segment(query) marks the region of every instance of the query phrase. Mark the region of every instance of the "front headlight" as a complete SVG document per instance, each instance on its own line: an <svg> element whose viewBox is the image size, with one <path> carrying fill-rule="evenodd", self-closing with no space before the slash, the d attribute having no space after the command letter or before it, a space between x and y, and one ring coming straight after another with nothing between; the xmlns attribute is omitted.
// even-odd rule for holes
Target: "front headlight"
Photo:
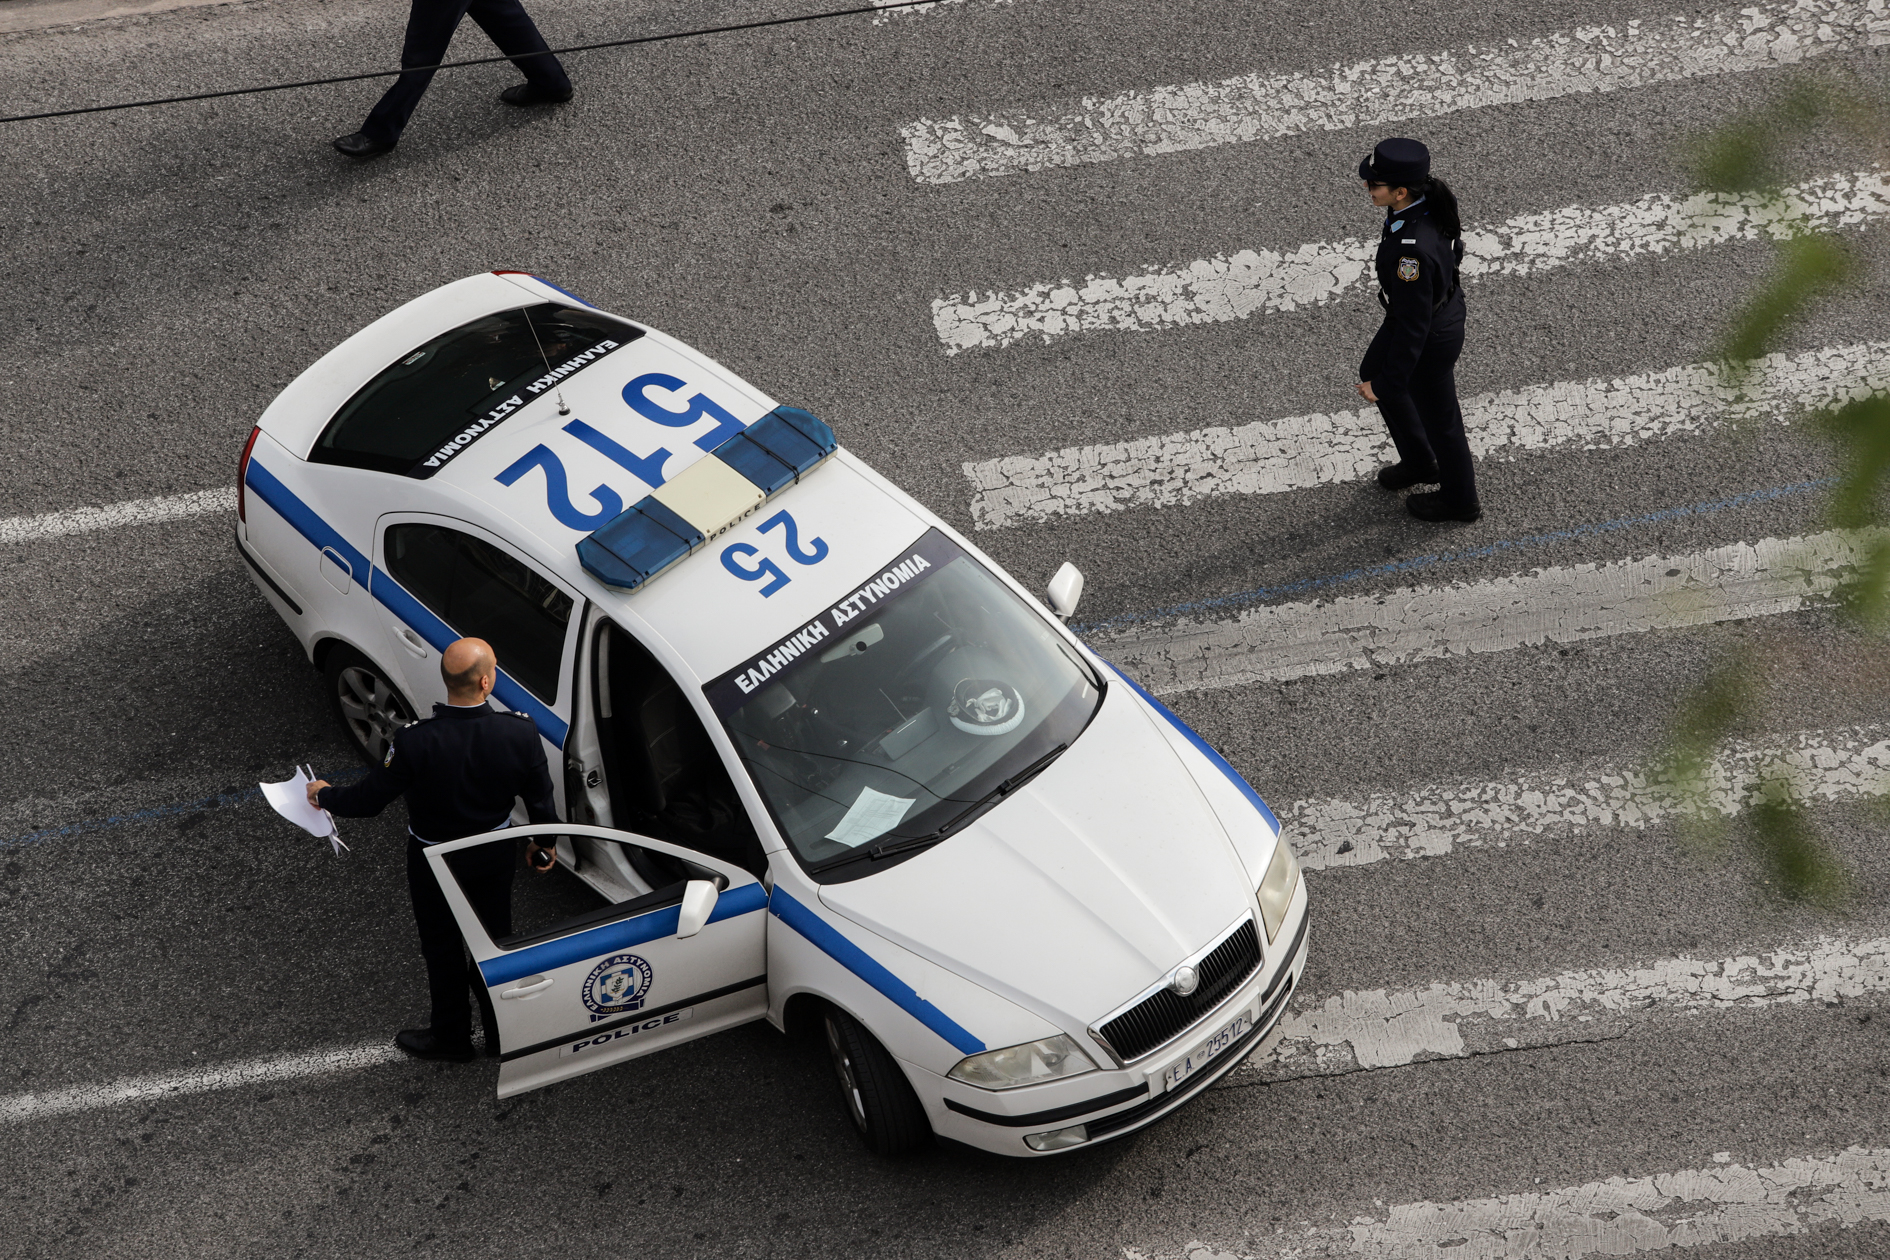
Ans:
<svg viewBox="0 0 1890 1260"><path fill-rule="evenodd" d="M1289 845L1282 836L1278 842L1267 872L1258 889L1258 899L1269 944L1274 940L1300 877L1300 867Z"/></svg>
<svg viewBox="0 0 1890 1260"><path fill-rule="evenodd" d="M948 1073L951 1078L985 1089L998 1090L1072 1076L1095 1070L1095 1065L1069 1036L1056 1036L1004 1049L989 1051L965 1058Z"/></svg>

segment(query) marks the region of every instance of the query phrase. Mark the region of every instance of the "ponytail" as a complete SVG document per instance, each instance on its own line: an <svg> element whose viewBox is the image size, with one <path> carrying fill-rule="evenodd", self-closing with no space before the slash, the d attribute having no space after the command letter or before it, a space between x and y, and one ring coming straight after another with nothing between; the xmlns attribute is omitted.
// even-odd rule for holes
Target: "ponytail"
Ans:
<svg viewBox="0 0 1890 1260"><path fill-rule="evenodd" d="M1431 177L1428 181L1423 194L1431 207L1430 216L1446 240L1456 241L1461 239L1462 229L1458 202L1454 193L1441 178Z"/></svg>

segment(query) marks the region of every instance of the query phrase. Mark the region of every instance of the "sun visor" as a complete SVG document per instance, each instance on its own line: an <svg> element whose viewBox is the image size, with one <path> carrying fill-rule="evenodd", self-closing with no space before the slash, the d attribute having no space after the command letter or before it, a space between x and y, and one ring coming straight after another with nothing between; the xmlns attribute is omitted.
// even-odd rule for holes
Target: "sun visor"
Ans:
<svg viewBox="0 0 1890 1260"><path fill-rule="evenodd" d="M750 425L577 544L581 567L604 584L624 590L635 590L762 505L767 498L793 484L838 449L831 427L804 410L781 406Z"/></svg>

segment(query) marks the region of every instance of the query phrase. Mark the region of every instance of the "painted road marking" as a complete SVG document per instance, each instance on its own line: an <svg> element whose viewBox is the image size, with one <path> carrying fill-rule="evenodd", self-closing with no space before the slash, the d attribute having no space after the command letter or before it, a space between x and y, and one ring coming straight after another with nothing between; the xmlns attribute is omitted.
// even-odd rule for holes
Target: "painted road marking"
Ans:
<svg viewBox="0 0 1890 1260"><path fill-rule="evenodd" d="M236 511L237 494L234 486L123 502L101 507L88 507L0 519L0 544L31 542L100 530L166 522L212 513Z"/></svg>
<svg viewBox="0 0 1890 1260"><path fill-rule="evenodd" d="M1375 793L1360 799L1319 798L1297 801L1286 810L1286 829L1303 867L1315 870L1446 855L1460 848L1503 848L1528 844L1532 838L1598 827L1642 828L1693 810L1689 798L1677 791L1672 780L1649 775L1645 767L1605 767L1523 773L1505 781L1425 787L1406 793ZM1867 726L1829 732L1807 731L1768 744L1734 743L1710 763L1703 778L1707 810L1733 817L1760 800L1767 779L1786 778L1796 799L1807 802L1890 795L1890 726Z"/></svg>
<svg viewBox="0 0 1890 1260"><path fill-rule="evenodd" d="M1890 938L1850 941L1821 937L1803 944L1713 960L1676 957L1638 967L1585 969L1518 981L1476 980L1401 991L1374 990L1295 1000L1281 1024L1280 1039L1271 1057L1243 1069L1266 1080L1284 1080L1621 1037L1637 1022L1653 1016L1686 1016L1817 1002L1828 1005L1890 993Z"/></svg>
<svg viewBox="0 0 1890 1260"><path fill-rule="evenodd" d="M1729 545L1691 553L1537 569L1533 573L1447 586L1408 587L1376 594L1250 608L1230 620L1179 619L1171 628L1092 637L1091 644L1156 694L1208 689L1521 648L1788 613L1823 603L1845 575L1861 566L1877 534L1830 531L1806 536Z"/></svg>
<svg viewBox="0 0 1890 1260"><path fill-rule="evenodd" d="M899 18L921 16L948 8L955 8L965 4L967 0L936 0L932 3L909 4L904 7L894 8L890 6L901 4L903 0L870 0L874 7L889 9L886 13L875 14L872 19L873 25L884 25ZM986 0L986 8L1011 7L1016 0Z"/></svg>
<svg viewBox="0 0 1890 1260"><path fill-rule="evenodd" d="M1269 494L1367 478L1396 457L1378 410L1373 407L1157 435L1124 442L1065 448L1039 456L1013 456L962 464L972 488L970 511L977 529L995 529L1067 516L1182 505L1224 494ZM1619 378L1564 381L1479 395L1462 401L1466 425L1476 457L1504 460L1548 450L1620 448L1753 420L1788 422L1794 412L1890 392L1890 342L1869 342L1762 359L1742 390L1727 386L1718 364L1699 363Z"/></svg>
<svg viewBox="0 0 1890 1260"><path fill-rule="evenodd" d="M1716 1153L1714 1166L1632 1178L1622 1177L1544 1191L1534 1190L1458 1202L1421 1201L1366 1209L1344 1224L1281 1230L1261 1251L1225 1251L1194 1241L1173 1252L1124 1248L1124 1260L1315 1260L1361 1256L1377 1260L1575 1260L1726 1243L1751 1238L1784 1237L1890 1219L1890 1149L1853 1147L1834 1154L1796 1157L1760 1167L1733 1162L1731 1152Z"/></svg>
<svg viewBox="0 0 1890 1260"><path fill-rule="evenodd" d="M1007 292L952 294L932 302L934 328L948 355L1088 332L1146 331L1223 322L1326 304L1373 283L1369 270L1376 240L1349 239L1303 244L1288 252L1245 250L1124 276L1092 275L1082 281L1058 280ZM1573 205L1466 230L1465 283L1493 275L1525 275L1574 265L1700 249L1730 241L1788 236L1802 222L1817 231L1856 227L1890 214L1890 177L1870 170L1816 180L1787 189L1777 201L1751 194L1648 195L1632 202L1596 207Z"/></svg>
<svg viewBox="0 0 1890 1260"><path fill-rule="evenodd" d="M149 1103L179 1096L315 1077L404 1061L408 1057L387 1041L231 1062L198 1069L141 1076L113 1082L0 1097L0 1123L29 1121L136 1103Z"/></svg>
<svg viewBox="0 0 1890 1260"><path fill-rule="evenodd" d="M1696 16L1672 13L1615 26L1580 27L1505 46L1404 54L1302 74L1261 74L1135 90L1106 97L1055 102L1001 114L916 121L901 127L909 173L917 182L935 184L1184 151L1451 113L1467 109L1629 89L1661 83L1797 64L1807 58L1890 43L1890 17L1879 0L1800 0Z"/></svg>

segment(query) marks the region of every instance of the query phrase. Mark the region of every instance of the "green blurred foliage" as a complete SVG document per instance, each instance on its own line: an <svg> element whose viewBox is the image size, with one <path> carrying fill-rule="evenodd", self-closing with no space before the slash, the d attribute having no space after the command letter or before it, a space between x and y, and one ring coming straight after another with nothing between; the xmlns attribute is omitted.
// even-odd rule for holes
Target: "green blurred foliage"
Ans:
<svg viewBox="0 0 1890 1260"><path fill-rule="evenodd" d="M1794 78L1768 104L1730 119L1695 146L1692 167L1696 188L1704 193L1776 199L1788 228L1775 239L1776 267L1735 316L1719 345L1725 378L1735 389L1744 387L1760 358L1777 347L1788 327L1823 300L1867 281L1860 251L1792 216L1783 191L1792 149L1810 139L1838 136L1884 159L1890 155L1890 106L1848 75L1827 73ZM1726 788L1715 759L1733 731L1749 723L1763 698L1758 658L1745 649L1729 653L1681 705L1655 768L1689 804L1687 836L1698 852L1721 855L1735 830L1761 866L1764 883L1790 899L1834 906L1846 902L1854 885L1845 864L1819 835L1785 767L1770 769L1735 802L1714 803L1713 794ZM1840 457L1841 471L1826 510L1832 529L1884 531L1886 487L1890 487L1890 397L1855 397L1811 417ZM1847 575L1838 592L1838 604L1856 629L1881 636L1890 617L1890 532L1886 532L1857 571Z"/></svg>

